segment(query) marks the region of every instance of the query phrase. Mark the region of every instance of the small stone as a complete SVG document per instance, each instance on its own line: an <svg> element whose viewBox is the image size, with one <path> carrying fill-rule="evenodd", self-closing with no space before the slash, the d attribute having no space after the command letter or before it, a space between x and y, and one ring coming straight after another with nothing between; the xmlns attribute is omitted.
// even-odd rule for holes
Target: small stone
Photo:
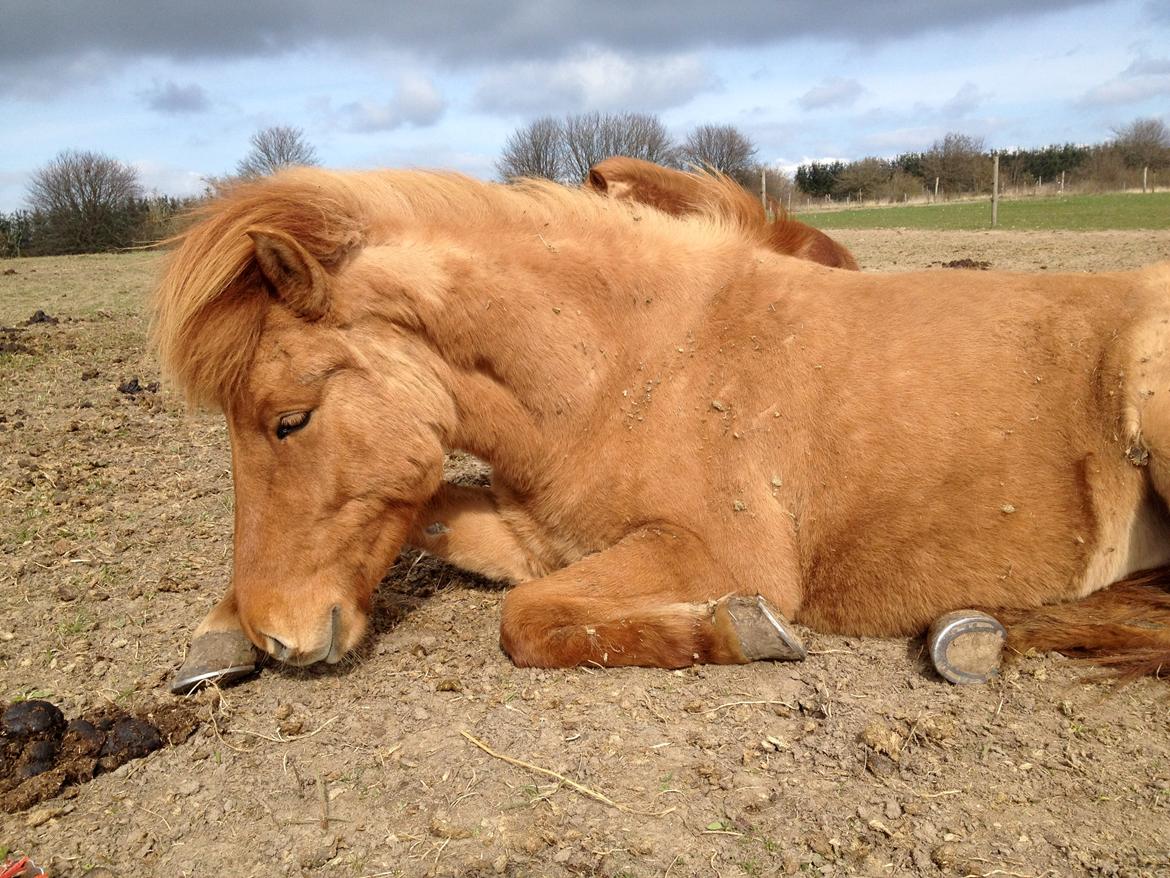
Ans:
<svg viewBox="0 0 1170 878"><path fill-rule="evenodd" d="M502 854L492 861L492 869L498 874L504 874L507 868L508 862L507 854Z"/></svg>
<svg viewBox="0 0 1170 878"><path fill-rule="evenodd" d="M733 503L733 508L735 512L742 512L746 510L747 506L745 502L739 499L735 499Z"/></svg>
<svg viewBox="0 0 1170 878"><path fill-rule="evenodd" d="M463 686L461 681L456 678L443 678L436 682L436 691L441 692L458 692L462 691Z"/></svg>
<svg viewBox="0 0 1170 878"><path fill-rule="evenodd" d="M1011 514L1016 512L1016 507L1009 503L1007 503L1001 506L1001 511L1005 514Z"/></svg>
<svg viewBox="0 0 1170 878"><path fill-rule="evenodd" d="M711 408L719 412L727 412L727 404L717 399L711 401Z"/></svg>

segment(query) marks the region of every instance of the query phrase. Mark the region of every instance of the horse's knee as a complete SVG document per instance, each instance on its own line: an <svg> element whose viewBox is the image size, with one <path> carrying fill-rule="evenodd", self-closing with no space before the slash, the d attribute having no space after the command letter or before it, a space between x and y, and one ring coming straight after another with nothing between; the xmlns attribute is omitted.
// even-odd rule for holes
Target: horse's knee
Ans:
<svg viewBox="0 0 1170 878"><path fill-rule="evenodd" d="M501 611L500 632L500 644L502 649L517 666L541 666L539 644L547 633L548 624L541 614L539 605L524 587L510 589L505 595Z"/></svg>

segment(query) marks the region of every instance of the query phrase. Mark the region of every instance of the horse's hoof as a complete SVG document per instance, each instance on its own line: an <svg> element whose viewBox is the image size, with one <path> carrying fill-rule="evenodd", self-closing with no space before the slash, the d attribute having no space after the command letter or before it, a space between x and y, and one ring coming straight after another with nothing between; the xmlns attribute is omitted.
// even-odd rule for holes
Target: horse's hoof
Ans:
<svg viewBox="0 0 1170 878"><path fill-rule="evenodd" d="M1000 622L988 614L973 610L958 610L939 617L930 628L927 641L932 661L939 674L950 682L958 684L983 683L999 672L1002 651L1006 638L1006 630Z"/></svg>
<svg viewBox="0 0 1170 878"><path fill-rule="evenodd" d="M252 643L240 632L214 632L198 636L191 643L185 661L170 684L170 692L186 696L200 684L206 682L226 683L235 681L255 671L257 667L258 652Z"/></svg>
<svg viewBox="0 0 1170 878"><path fill-rule="evenodd" d="M805 659L807 655L806 649L783 615L762 597L729 596L716 604L716 614L725 613L730 626L738 637L741 650L748 661L768 660L797 661Z"/></svg>

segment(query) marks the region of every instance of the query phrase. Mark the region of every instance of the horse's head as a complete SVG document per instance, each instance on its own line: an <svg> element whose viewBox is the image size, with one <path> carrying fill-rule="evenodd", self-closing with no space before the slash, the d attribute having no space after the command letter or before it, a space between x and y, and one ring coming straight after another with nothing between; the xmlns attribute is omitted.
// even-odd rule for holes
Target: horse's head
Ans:
<svg viewBox="0 0 1170 878"><path fill-rule="evenodd" d="M279 659L296 665L336 661L364 636L375 586L398 554L417 510L440 486L444 437L454 418L427 345L368 303L372 286L370 261L356 245L314 248L279 228L237 225L232 231L237 267L230 282L179 319L177 300L200 286L198 256L214 263L214 245L199 242L225 230L189 232L160 287L155 326L164 359L193 396L214 399L225 410L230 436L235 497L233 591L240 624L254 644Z"/></svg>

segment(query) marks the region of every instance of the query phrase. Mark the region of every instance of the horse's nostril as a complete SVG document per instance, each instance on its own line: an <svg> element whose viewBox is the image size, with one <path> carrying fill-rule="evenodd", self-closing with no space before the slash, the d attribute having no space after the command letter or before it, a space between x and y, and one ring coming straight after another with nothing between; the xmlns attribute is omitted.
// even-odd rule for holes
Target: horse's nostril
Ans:
<svg viewBox="0 0 1170 878"><path fill-rule="evenodd" d="M336 651L338 646L338 638L340 622L340 604L333 604L331 611L331 627L329 644L325 656L325 660L330 663L336 662L339 657Z"/></svg>
<svg viewBox="0 0 1170 878"><path fill-rule="evenodd" d="M261 632L262 636L266 638L271 648L269 651L276 659L284 661L288 656L290 651L286 645L276 637Z"/></svg>

